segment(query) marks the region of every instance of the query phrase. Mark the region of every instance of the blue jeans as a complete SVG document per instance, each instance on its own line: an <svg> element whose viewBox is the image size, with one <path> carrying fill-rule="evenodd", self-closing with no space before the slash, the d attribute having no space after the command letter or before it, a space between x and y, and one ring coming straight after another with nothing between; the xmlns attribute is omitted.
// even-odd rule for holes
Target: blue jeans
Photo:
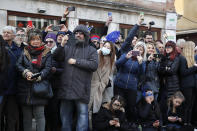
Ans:
<svg viewBox="0 0 197 131"><path fill-rule="evenodd" d="M60 115L62 123L62 127L61 131L72 131L72 121L74 106L76 106L77 110L76 108L77 114L77 120L76 131L88 131L88 104L83 103L77 100L61 100L60 111Z"/></svg>

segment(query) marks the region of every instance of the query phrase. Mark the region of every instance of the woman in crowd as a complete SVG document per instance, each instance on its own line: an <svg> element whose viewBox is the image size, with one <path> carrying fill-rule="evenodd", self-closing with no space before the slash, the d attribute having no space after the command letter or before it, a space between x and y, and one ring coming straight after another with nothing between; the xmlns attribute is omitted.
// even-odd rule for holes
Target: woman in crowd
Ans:
<svg viewBox="0 0 197 131"><path fill-rule="evenodd" d="M60 125L61 125L59 113L59 99L57 99L57 97L58 87L60 86L60 82L61 74L63 70L63 64L60 62L58 62L53 59L52 60L52 65L50 79L49 79L51 83L54 95L52 99L50 99L48 104L45 108L46 124L47 131L56 131L60 130ZM50 49L51 51L51 53L52 55L57 47L56 42L56 35L53 33L48 33L45 38L46 47Z"/></svg>
<svg viewBox="0 0 197 131"><path fill-rule="evenodd" d="M103 45L103 46L99 51L98 49L99 62L99 66L95 72L94 71L91 83L91 95L89 105L90 120L91 118L92 113L97 113L99 110L101 106L103 98L103 94L109 83L111 83L110 79L109 79L113 72L115 60L115 49L114 44L108 41L106 41Z"/></svg>
<svg viewBox="0 0 197 131"><path fill-rule="evenodd" d="M41 87L48 86L49 86L49 84L47 76L49 75L51 68L51 56L50 49L46 48L42 43L42 35L40 31L41 30L35 29L36 30L31 30L28 35L28 43L29 45L24 48L24 51L18 61L17 66L18 69L21 74L20 81L19 79L18 86L18 94L19 102L22 106L23 118L24 131L31 131L32 129L32 119L34 115L36 122L37 126L37 131L45 131L45 120L44 109L44 105L46 105L48 100L47 98L43 96L43 97L36 95L34 91L33 93L33 88L40 83L43 83ZM33 78L32 77L37 73L41 73L37 77Z"/></svg>
<svg viewBox="0 0 197 131"><path fill-rule="evenodd" d="M129 121L135 122L136 120L136 113L135 108L137 96L137 90L138 78L139 74L144 73L145 71L145 63L142 61L146 59L146 47L144 42L139 42L135 45L134 50L129 51L127 54L123 54L116 62L116 65L119 70L115 79L114 86L115 95L116 94L118 94L122 96L126 101L126 111L128 118Z"/></svg>
<svg viewBox="0 0 197 131"><path fill-rule="evenodd" d="M145 80L145 85L148 85L150 87L154 94L155 100L157 100L158 95L160 86L159 81L160 83L158 74L159 68L159 54L156 54L156 50L154 44L152 43L148 43L146 44L147 48L147 59L146 63Z"/></svg>
<svg viewBox="0 0 197 131"><path fill-rule="evenodd" d="M167 104L167 99L171 97L174 93L180 90L179 84L179 67L180 63L178 54L176 48L176 44L172 41L168 41L165 46L165 49L164 56L161 61L160 66L160 71L162 78L163 84L162 82L163 87L161 87L161 98L160 102L161 106L162 115L164 115L163 118L165 116L167 109L166 102ZM166 122L165 120L164 123Z"/></svg>
<svg viewBox="0 0 197 131"><path fill-rule="evenodd" d="M179 91L174 94L174 95L169 98L168 103L168 107L167 116L164 118L167 119L167 131L179 131L181 129L183 122L183 111L182 104L185 99L183 95L180 91Z"/></svg>
<svg viewBox="0 0 197 131"><path fill-rule="evenodd" d="M110 102L103 104L100 110L95 118L95 130L98 131L125 131L129 130L129 125L126 121L124 105L124 101L122 97L118 95L112 98L111 102Z"/></svg>
<svg viewBox="0 0 197 131"><path fill-rule="evenodd" d="M154 98L154 94L151 88L147 85L144 86L145 90L143 92L143 98L140 102L138 106L140 121L141 126L142 124L142 130L145 131L158 131L160 126L161 126L161 117L160 110L159 106L157 102Z"/></svg>
<svg viewBox="0 0 197 131"><path fill-rule="evenodd" d="M182 54L184 56L180 56L180 84L181 90L186 100L185 99L184 108L185 109L184 116L184 121L186 125L191 125L192 108L193 108L194 97L195 93L194 95L196 85L195 76L197 69L197 65L195 61L195 57L194 53L195 43L190 41L189 41L184 44L183 43Z"/></svg>

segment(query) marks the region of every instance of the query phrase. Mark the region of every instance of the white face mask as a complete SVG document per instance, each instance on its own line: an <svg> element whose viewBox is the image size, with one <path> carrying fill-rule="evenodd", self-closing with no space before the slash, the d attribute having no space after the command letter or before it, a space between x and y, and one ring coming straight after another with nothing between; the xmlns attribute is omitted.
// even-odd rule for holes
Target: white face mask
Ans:
<svg viewBox="0 0 197 131"><path fill-rule="evenodd" d="M109 55L111 51L109 51L111 50L105 47L102 47L101 50L103 55Z"/></svg>
<svg viewBox="0 0 197 131"><path fill-rule="evenodd" d="M56 44L51 50L52 55L53 54L57 47Z"/></svg>

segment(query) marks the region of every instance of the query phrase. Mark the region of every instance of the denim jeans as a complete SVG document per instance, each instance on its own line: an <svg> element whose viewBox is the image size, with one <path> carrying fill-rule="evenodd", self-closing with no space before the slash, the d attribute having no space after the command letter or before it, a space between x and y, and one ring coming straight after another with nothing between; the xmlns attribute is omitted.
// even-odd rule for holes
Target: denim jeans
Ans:
<svg viewBox="0 0 197 131"><path fill-rule="evenodd" d="M45 131L45 121L44 110L44 106L24 106L22 107L23 115L23 119L24 131L32 131L32 121L33 115L36 121L36 131Z"/></svg>
<svg viewBox="0 0 197 131"><path fill-rule="evenodd" d="M61 131L72 131L72 120L74 107L78 108L76 109L77 113L77 120L76 131L88 131L88 104L83 103L77 100L61 100L60 111L60 115L62 123L62 127Z"/></svg>

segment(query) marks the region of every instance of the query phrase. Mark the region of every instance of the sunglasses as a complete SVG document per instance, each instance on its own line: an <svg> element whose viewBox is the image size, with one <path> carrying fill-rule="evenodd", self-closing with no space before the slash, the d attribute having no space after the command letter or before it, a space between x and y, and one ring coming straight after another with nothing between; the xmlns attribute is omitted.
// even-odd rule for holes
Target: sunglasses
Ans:
<svg viewBox="0 0 197 131"><path fill-rule="evenodd" d="M52 41L46 41L46 43L48 43L52 44L54 42Z"/></svg>
<svg viewBox="0 0 197 131"><path fill-rule="evenodd" d="M153 93L149 92L147 92L146 95L146 97L151 96L153 96Z"/></svg>

